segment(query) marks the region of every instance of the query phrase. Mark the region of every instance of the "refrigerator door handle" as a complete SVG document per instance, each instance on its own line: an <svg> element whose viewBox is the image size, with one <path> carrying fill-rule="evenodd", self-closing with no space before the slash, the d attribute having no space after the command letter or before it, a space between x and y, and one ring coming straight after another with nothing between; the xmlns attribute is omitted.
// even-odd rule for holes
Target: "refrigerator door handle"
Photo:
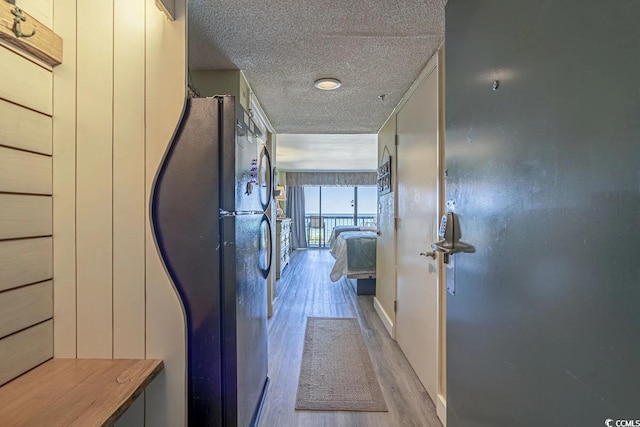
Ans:
<svg viewBox="0 0 640 427"><path fill-rule="evenodd" d="M267 252L268 256L268 260L267 267L264 274L266 279L268 277L271 271L273 258L273 240L271 235L272 229L272 225L269 218L265 213L264 218L267 222L268 230L267 236L268 242L268 250Z"/></svg>
<svg viewBox="0 0 640 427"><path fill-rule="evenodd" d="M261 215L264 213L260 211L229 211L221 209L219 209L219 216L220 218L225 217L233 217L247 215Z"/></svg>
<svg viewBox="0 0 640 427"><path fill-rule="evenodd" d="M273 172L271 158L269 151L265 145L261 150L258 171L259 188L260 196L260 200L263 210L267 210L271 202L273 189Z"/></svg>

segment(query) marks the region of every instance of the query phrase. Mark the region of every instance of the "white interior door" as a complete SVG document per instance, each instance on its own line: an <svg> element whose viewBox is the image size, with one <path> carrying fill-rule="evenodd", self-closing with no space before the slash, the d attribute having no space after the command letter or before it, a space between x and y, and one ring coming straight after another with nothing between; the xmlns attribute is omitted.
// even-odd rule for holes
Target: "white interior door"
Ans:
<svg viewBox="0 0 640 427"><path fill-rule="evenodd" d="M398 148L397 153L398 202L397 258L397 292L396 339L434 403L438 401L438 374L439 328L438 299L439 292L438 261L420 254L430 252L430 245L437 240L438 205L438 71L436 67L419 86L397 115Z"/></svg>

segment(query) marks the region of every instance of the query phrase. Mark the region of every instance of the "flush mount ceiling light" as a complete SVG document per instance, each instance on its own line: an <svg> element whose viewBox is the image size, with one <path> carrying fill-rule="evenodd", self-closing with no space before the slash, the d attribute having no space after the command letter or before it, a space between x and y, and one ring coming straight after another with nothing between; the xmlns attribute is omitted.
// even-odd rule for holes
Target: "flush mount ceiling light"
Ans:
<svg viewBox="0 0 640 427"><path fill-rule="evenodd" d="M341 85L342 84L339 79L331 78L323 78L316 80L314 83L314 87L318 89L328 91L338 89Z"/></svg>

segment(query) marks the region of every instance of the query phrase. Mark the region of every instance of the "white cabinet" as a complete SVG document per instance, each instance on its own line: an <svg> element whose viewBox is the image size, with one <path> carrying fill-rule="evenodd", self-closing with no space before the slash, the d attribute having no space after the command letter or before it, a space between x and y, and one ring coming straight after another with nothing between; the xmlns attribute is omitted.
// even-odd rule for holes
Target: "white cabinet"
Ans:
<svg viewBox="0 0 640 427"><path fill-rule="evenodd" d="M291 219L286 218L277 220L276 231L276 278L279 279L285 267L289 263L290 247L291 225Z"/></svg>

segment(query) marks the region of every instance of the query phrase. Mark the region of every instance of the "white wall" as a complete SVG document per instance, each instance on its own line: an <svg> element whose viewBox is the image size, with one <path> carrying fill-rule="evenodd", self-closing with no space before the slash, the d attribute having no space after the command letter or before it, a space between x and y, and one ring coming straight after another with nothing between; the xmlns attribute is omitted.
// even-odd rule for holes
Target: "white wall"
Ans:
<svg viewBox="0 0 640 427"><path fill-rule="evenodd" d="M176 2L176 21L168 21L151 0L96 0L89 2L56 0L54 7L54 29L63 39L64 63L54 69L54 235L55 357L112 358L159 358L165 361L165 370L148 388L145 396L121 420L120 425L142 425L145 420L145 400L147 426L177 426L185 424L185 341L182 309L158 255L149 224L149 199L155 174L181 115L185 96L186 45L184 0Z"/></svg>
<svg viewBox="0 0 640 427"><path fill-rule="evenodd" d="M0 386L53 356L53 334L52 231L52 73L50 68L10 45L0 42L0 136ZM52 0L38 0L31 3L26 11L46 25L50 25Z"/></svg>
<svg viewBox="0 0 640 427"><path fill-rule="evenodd" d="M396 137L396 115L393 114L378 133L378 162L382 161L385 149L391 157L391 186L392 192L378 197L379 208L378 228L380 232L377 243L376 294L374 301L375 308L390 334L394 337L394 328L395 319L394 302L396 298L396 232L395 227L396 205L396 147L395 143Z"/></svg>

